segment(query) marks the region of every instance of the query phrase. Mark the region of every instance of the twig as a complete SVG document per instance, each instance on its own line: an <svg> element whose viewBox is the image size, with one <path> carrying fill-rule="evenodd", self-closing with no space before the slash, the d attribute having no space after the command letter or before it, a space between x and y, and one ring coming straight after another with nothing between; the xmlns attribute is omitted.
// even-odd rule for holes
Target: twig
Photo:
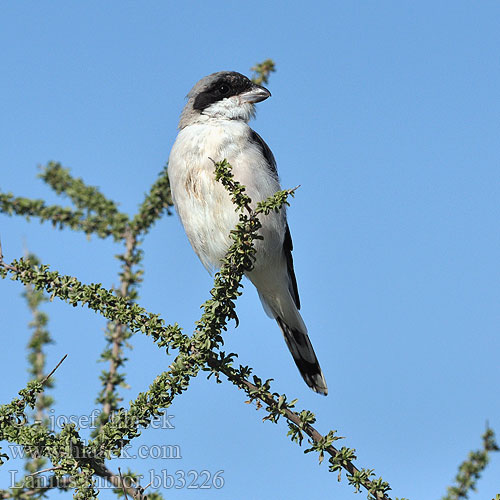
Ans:
<svg viewBox="0 0 500 500"><path fill-rule="evenodd" d="M0 266L4 268L5 269L12 271L15 271L15 268L5 263L3 253L1 241L1 238L0 241Z"/></svg>
<svg viewBox="0 0 500 500"><path fill-rule="evenodd" d="M28 475L27 476L27 477L34 476L47 472L58 470L59 470L63 467L59 466L55 466L57 467L52 467L37 471Z"/></svg>
<svg viewBox="0 0 500 500"><path fill-rule="evenodd" d="M119 397L116 393L117 386L124 381L118 373L119 367L123 364L122 347L128 337L127 332L127 326L121 323L111 321L108 325L107 339L111 346L111 354L109 358L109 370L106 375L104 388L101 393L97 401L102 403L102 417L99 422L100 425L108 420L111 414L117 409ZM137 237L129 226L124 233L125 247L125 253L121 256L122 264L121 280L120 287L117 292L120 297L131 300L135 299L137 295L133 287L137 280L133 272L133 266L136 262L137 252Z"/></svg>
<svg viewBox="0 0 500 500"><path fill-rule="evenodd" d="M41 382L41 383L43 386L54 373L59 367L62 363L67 357L68 356L66 353L56 366Z"/></svg>
<svg viewBox="0 0 500 500"><path fill-rule="evenodd" d="M118 467L119 476L121 480L122 488L122 489L124 493L125 500L128 500L128 498L124 482L120 467Z"/></svg>
<svg viewBox="0 0 500 500"><path fill-rule="evenodd" d="M144 489L139 486L135 487L131 485L129 486L126 484L119 468L119 475L117 475L112 472L105 466L101 466L101 470L97 471L96 470L96 474L106 479L116 488L121 488L124 492L126 500L127 498L127 493L131 496L136 500L143 500L147 497L143 494Z"/></svg>

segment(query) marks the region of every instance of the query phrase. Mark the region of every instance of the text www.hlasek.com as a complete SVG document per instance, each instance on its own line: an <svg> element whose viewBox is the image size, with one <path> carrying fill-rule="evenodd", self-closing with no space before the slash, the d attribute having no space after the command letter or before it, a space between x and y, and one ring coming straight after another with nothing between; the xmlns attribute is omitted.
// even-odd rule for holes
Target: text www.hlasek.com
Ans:
<svg viewBox="0 0 500 500"><path fill-rule="evenodd" d="M145 459L149 458L154 459L182 459L181 449L179 445L141 445L133 453L132 451L133 447L131 443L123 446L119 458L126 459ZM50 450L38 449L36 450L32 447L29 455L25 453L24 446L9 444L10 456L15 459L20 458L25 459L29 458L47 456ZM81 458L85 457L79 457L78 449L72 450L72 455Z"/></svg>

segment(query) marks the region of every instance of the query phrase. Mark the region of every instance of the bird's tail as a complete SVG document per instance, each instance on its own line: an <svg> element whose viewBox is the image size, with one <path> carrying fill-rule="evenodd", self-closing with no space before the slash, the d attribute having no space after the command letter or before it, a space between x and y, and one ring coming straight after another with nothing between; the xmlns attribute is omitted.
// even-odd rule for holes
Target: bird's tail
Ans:
<svg viewBox="0 0 500 500"><path fill-rule="evenodd" d="M259 293L261 300L266 311L269 315L275 318L282 332L287 345L298 368L306 384L314 391L324 395L328 395L328 390L326 382L317 358L307 333L307 329L290 295L284 300L277 301L264 296Z"/></svg>
<svg viewBox="0 0 500 500"><path fill-rule="evenodd" d="M287 345L298 368L306 384L313 390L324 395L328 395L328 390L326 382L313 348L308 336L307 332L303 332L286 324L279 316L276 320L282 331Z"/></svg>

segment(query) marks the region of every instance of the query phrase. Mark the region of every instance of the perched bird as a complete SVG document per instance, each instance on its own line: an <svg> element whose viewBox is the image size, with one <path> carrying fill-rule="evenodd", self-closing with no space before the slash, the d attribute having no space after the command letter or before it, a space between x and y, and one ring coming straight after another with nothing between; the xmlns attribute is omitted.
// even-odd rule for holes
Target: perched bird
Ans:
<svg viewBox="0 0 500 500"><path fill-rule="evenodd" d="M222 71L210 75L200 80L187 95L187 103L180 117L179 132L169 157L168 170L174 204L193 249L209 272L219 267L232 242L229 235L238 222L238 215L227 191L215 178L214 163L225 159L231 164L234 179L243 184L254 205L279 191L280 187L274 156L265 142L247 123L255 114L255 103L265 100L271 95L267 89L254 83L241 73ZM246 275L256 287L265 312L276 320L283 333L286 343L305 382L315 391L327 395L327 385L307 333L307 329L299 312L300 304L292 257L292 243L284 206L279 213L273 212L266 216L260 215L262 227L259 231L263 238L255 241L256 257L254 268Z"/></svg>

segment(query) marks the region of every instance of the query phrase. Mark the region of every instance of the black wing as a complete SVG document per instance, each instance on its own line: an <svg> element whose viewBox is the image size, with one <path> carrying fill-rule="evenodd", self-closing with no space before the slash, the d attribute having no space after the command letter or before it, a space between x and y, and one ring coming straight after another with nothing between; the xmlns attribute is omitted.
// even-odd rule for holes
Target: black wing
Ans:
<svg viewBox="0 0 500 500"><path fill-rule="evenodd" d="M269 147L258 133L253 130L251 130L250 140L255 144L261 149L262 153L268 164L270 170L276 179L278 179L277 165L273 154Z"/></svg>
<svg viewBox="0 0 500 500"><path fill-rule="evenodd" d="M287 223L286 226L286 230L283 248L285 255L287 263L288 276L289 280L289 290L295 303L297 309L300 309L300 301L296 279L294 271L292 252L293 248L293 245L289 228Z"/></svg>

